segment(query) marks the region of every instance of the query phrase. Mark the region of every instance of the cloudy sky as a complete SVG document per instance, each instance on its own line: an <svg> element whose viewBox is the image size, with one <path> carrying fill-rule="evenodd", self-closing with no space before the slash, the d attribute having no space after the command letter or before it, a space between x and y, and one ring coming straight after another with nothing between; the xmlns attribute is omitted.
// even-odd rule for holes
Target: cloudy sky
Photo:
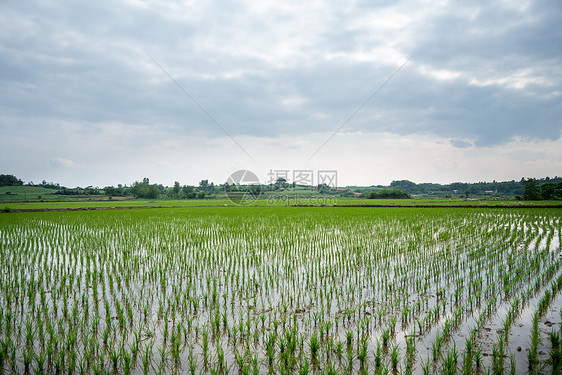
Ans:
<svg viewBox="0 0 562 375"><path fill-rule="evenodd" d="M14 174L26 181L54 181L69 186L129 184L144 177L161 184L197 184L202 178L222 184L237 169L251 169L264 181L270 170L338 170L338 185L387 184L398 178L419 182L490 181L562 175L562 3L558 1L351 1L104 1L79 2L2 0L0 8L0 173Z"/></svg>

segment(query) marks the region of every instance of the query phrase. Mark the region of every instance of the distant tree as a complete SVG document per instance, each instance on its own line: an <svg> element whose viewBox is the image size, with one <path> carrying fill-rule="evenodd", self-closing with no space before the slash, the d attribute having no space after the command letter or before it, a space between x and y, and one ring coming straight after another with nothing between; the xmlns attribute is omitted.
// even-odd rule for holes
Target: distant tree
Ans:
<svg viewBox="0 0 562 375"><path fill-rule="evenodd" d="M542 198L541 191L539 184L537 180L533 178L530 178L523 181L524 188L524 192L523 199L526 200L539 200Z"/></svg>
<svg viewBox="0 0 562 375"><path fill-rule="evenodd" d="M194 199L195 197L194 189L192 186L184 185L182 188L182 194L185 199Z"/></svg>
<svg viewBox="0 0 562 375"><path fill-rule="evenodd" d="M161 190L158 185L149 185L148 193L145 197L148 199L154 199L158 198L160 193L161 193Z"/></svg>
<svg viewBox="0 0 562 375"><path fill-rule="evenodd" d="M323 183L318 185L318 189L319 193L324 194L330 193L331 190L329 185Z"/></svg>
<svg viewBox="0 0 562 375"><path fill-rule="evenodd" d="M205 180L201 180L199 184L199 188L203 190L204 191L206 191L209 187L209 183L207 179Z"/></svg>
<svg viewBox="0 0 562 375"><path fill-rule="evenodd" d="M13 175L1 174L0 175L0 186L18 186L23 185L23 181L19 179Z"/></svg>
<svg viewBox="0 0 562 375"><path fill-rule="evenodd" d="M545 182L547 183L543 183L540 187L540 190L542 199L547 200L554 200L558 198L556 188L557 190L557 184L555 184L551 182Z"/></svg>
<svg viewBox="0 0 562 375"><path fill-rule="evenodd" d="M390 187L396 189L405 191L409 193L415 193L417 189L417 184L408 180L400 180L396 181L396 180L391 182Z"/></svg>
<svg viewBox="0 0 562 375"><path fill-rule="evenodd" d="M468 190L468 185L467 183L455 182L449 185L451 190L456 190L459 192Z"/></svg>
<svg viewBox="0 0 562 375"><path fill-rule="evenodd" d="M364 196L369 199L407 199L411 198L410 194L401 190L390 188L386 188L367 193Z"/></svg>
<svg viewBox="0 0 562 375"><path fill-rule="evenodd" d="M144 178L142 183L137 182L133 183L131 189L133 194L138 198L149 199L154 199L159 197L160 191L159 187L156 185L151 185L145 182L144 181L149 179Z"/></svg>
<svg viewBox="0 0 562 375"><path fill-rule="evenodd" d="M281 177L280 177L276 179L275 184L276 189L283 188L288 188L290 185L285 178Z"/></svg>
<svg viewBox="0 0 562 375"><path fill-rule="evenodd" d="M258 184L254 185L249 185L248 187L249 193L253 196L257 197L261 194L262 190L262 185Z"/></svg>
<svg viewBox="0 0 562 375"><path fill-rule="evenodd" d="M107 186L103 188L105 195L110 196L115 196L117 191L117 189L112 186Z"/></svg>

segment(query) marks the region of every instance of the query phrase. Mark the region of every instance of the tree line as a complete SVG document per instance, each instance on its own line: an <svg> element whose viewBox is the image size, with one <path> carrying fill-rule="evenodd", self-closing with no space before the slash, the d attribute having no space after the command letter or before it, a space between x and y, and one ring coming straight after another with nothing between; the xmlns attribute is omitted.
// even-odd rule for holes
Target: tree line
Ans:
<svg viewBox="0 0 562 375"><path fill-rule="evenodd" d="M525 192L525 185L526 179L522 178L519 182L514 180L501 182L494 181L490 182L464 183L456 182L450 184L422 183L417 184L408 180L396 180L391 182L390 187L401 190L413 195L455 196L456 195L465 196L480 195L491 195L520 197L524 198ZM552 189L552 183L555 187L562 183L562 177L555 176L554 178L547 177L539 179L532 179L540 186L547 184L545 189Z"/></svg>
<svg viewBox="0 0 562 375"><path fill-rule="evenodd" d="M539 180L533 178L529 178L523 182L524 188L523 200L558 200L562 199L562 182L551 182L553 181L542 182Z"/></svg>
<svg viewBox="0 0 562 375"><path fill-rule="evenodd" d="M538 179L532 178L523 178L519 181L465 183L459 182L448 184L426 183L417 183L407 180L393 180L389 186L354 187L334 189L326 186L311 187L322 193L338 195L343 197L360 195L364 198L372 199L385 198L409 198L416 195L449 197L460 196L485 195L513 197L528 200L557 200L562 199L562 177L555 176L554 178L547 177ZM151 184L149 178L143 178L142 181L136 181L130 185L106 186L102 188L90 186L86 187L67 188L59 184L43 180L41 184L35 184L30 181L24 185L37 186L56 190L53 194L64 195L105 195L111 197L133 197L145 199L155 199L159 198L174 199L202 199L222 194L227 190L235 188L226 183L222 185L216 185L206 179L201 181L197 186L182 185L176 180L171 188L160 184ZM274 184L249 186L255 190L264 191L278 191L296 187L295 183L289 184L283 179L279 179ZM12 174L0 174L0 186L21 186L25 183Z"/></svg>
<svg viewBox="0 0 562 375"><path fill-rule="evenodd" d="M119 185L117 187L107 186L103 188L104 194L108 196L132 196L144 199L154 199L163 197L170 199L203 199L212 194L216 193L214 183L209 183L208 180L202 180L198 186L182 185L176 180L172 187L166 187L160 184L151 184L149 178L145 178L141 181L135 181L130 187Z"/></svg>
<svg viewBox="0 0 562 375"><path fill-rule="evenodd" d="M412 198L410 194L404 191L398 189L392 188L384 188L378 190L366 193L363 194L363 197L369 199L407 199Z"/></svg>

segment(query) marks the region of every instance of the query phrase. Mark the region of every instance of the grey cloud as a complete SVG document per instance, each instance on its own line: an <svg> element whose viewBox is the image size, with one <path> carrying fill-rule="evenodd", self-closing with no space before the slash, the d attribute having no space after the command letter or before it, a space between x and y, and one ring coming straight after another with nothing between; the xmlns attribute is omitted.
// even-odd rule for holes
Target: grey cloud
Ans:
<svg viewBox="0 0 562 375"><path fill-rule="evenodd" d="M555 2L531 2L529 8L521 11L502 4L450 2L444 6L427 7L412 1L379 3L359 2L357 7L338 8L326 3L314 9L300 9L295 5L259 11L242 2L196 4L193 8L174 9L173 3L148 3L145 8L113 2L94 2L62 7L56 2L27 3L7 1L0 5L4 17L0 35L0 80L1 116L29 119L29 126L36 126L35 118L58 119L79 123L118 122L131 125L161 127L194 135L219 136L223 135L145 55L145 51L154 56L202 106L233 135L275 136L281 134L295 135L334 130L397 68L379 53L364 59L353 57L354 52L368 54L380 48L398 51L405 56L415 52L414 60L373 99L345 129L351 131L387 131L401 134L422 133L473 139L480 145L503 142L517 135L551 138L560 136L560 99L551 93L562 90L559 41L562 37L557 21L562 13L561 6ZM522 90L500 84L477 86L469 82L515 77L526 71L531 82ZM393 13L410 17L406 28L379 32L385 16ZM460 78L442 81L420 71L420 65L430 69L460 72ZM293 97L303 100L299 105L285 106L283 100Z"/></svg>

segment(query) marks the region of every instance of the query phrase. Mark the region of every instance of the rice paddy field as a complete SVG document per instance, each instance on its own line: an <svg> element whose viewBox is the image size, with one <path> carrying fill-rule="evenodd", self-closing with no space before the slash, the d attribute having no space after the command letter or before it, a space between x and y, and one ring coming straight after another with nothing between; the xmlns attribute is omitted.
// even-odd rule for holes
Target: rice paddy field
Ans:
<svg viewBox="0 0 562 375"><path fill-rule="evenodd" d="M5 373L155 374L166 373L209 374L458 374L561 373L562 292L562 210L557 208L476 208L188 207L97 211L0 213L0 368Z"/></svg>

